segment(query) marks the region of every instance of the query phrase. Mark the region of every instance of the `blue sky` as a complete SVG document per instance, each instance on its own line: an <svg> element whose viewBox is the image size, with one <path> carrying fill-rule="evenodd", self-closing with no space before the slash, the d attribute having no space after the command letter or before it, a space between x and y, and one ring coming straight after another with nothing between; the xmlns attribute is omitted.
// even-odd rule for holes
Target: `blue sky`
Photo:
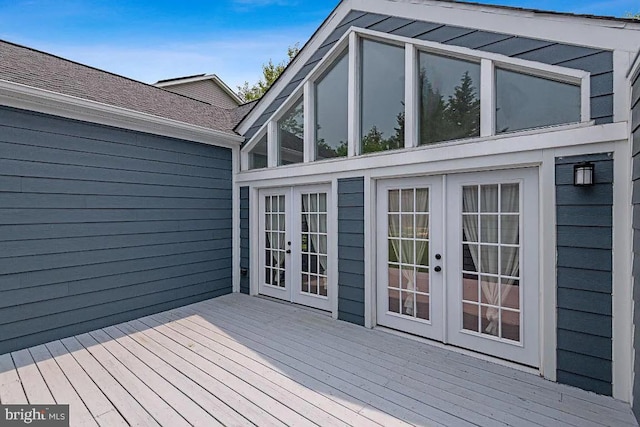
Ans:
<svg viewBox="0 0 640 427"><path fill-rule="evenodd" d="M245 81L255 82L260 76L261 65L271 58L276 62L285 58L287 47L297 42L304 43L336 5L339 0L184 0L180 2L165 0L0 0L0 39L35 48L105 70L150 83L161 79L200 73L216 73L233 88ZM628 12L640 12L640 0L537 0L485 0L490 3L580 13L621 16Z"/></svg>

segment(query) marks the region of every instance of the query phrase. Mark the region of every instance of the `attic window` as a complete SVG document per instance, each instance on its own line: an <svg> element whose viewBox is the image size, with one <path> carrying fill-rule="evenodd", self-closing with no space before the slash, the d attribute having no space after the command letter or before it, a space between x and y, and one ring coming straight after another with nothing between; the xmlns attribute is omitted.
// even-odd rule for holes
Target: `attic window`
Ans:
<svg viewBox="0 0 640 427"><path fill-rule="evenodd" d="M316 160L347 156L348 122L348 54L343 54L319 79L315 86L315 138Z"/></svg>
<svg viewBox="0 0 640 427"><path fill-rule="evenodd" d="M303 162L304 144L304 126L303 103L303 98L300 98L294 105L289 108L277 122L278 165L284 165Z"/></svg>
<svg viewBox="0 0 640 427"><path fill-rule="evenodd" d="M480 64L422 52L419 55L419 91L420 95L419 112L419 145L430 144L443 141L476 137L480 137Z"/></svg>
<svg viewBox="0 0 640 427"><path fill-rule="evenodd" d="M260 139L252 149L249 153L249 169L254 169L265 168L268 166L267 159L267 137L265 133Z"/></svg>
<svg viewBox="0 0 640 427"><path fill-rule="evenodd" d="M498 134L540 127L581 122L581 89L578 85L501 69L496 69L495 79L496 91L496 130Z"/></svg>
<svg viewBox="0 0 640 427"><path fill-rule="evenodd" d="M404 147L405 93L405 53L404 48L363 39L361 46L361 144L361 153L366 153L396 149Z"/></svg>

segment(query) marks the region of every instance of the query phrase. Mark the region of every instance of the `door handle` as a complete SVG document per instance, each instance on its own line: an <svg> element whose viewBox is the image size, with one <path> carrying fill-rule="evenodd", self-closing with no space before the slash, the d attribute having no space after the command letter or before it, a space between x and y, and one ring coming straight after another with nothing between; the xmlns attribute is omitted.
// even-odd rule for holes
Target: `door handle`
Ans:
<svg viewBox="0 0 640 427"><path fill-rule="evenodd" d="M435 266L434 269L435 272L441 272L442 268L439 266Z"/></svg>
<svg viewBox="0 0 640 427"><path fill-rule="evenodd" d="M287 249L286 252L288 254L292 253L291 252L291 249Z"/></svg>

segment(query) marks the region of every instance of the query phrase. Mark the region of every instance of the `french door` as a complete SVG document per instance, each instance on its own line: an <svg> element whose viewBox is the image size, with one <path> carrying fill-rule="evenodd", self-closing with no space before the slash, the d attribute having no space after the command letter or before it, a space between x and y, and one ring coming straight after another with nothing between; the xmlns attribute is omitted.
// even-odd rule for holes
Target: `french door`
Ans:
<svg viewBox="0 0 640 427"><path fill-rule="evenodd" d="M335 287L330 281L328 249L333 238L329 232L329 209L331 205L330 186L319 186L292 187L264 190L259 192L261 217L259 242L261 254L261 266L259 274L259 293L264 295L329 311L331 310L331 297Z"/></svg>
<svg viewBox="0 0 640 427"><path fill-rule="evenodd" d="M457 174L443 176L381 181L378 186L378 282L377 316L379 324L472 350L532 366L538 366L538 312L538 199L537 172L533 169Z"/></svg>

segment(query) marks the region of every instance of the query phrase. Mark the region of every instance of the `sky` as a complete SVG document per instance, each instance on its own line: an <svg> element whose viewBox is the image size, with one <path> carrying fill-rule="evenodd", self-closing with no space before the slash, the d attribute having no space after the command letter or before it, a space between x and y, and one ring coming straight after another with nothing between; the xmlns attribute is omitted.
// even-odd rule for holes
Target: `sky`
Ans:
<svg viewBox="0 0 640 427"><path fill-rule="evenodd" d="M205 73L215 73L234 90L245 81L253 83L261 77L261 65L270 60L279 62L286 58L287 47L299 43L303 45L337 4L338 0L185 0L180 1L160 0L0 0L0 39L23 45L144 82L153 83L162 79ZM481 0L486 3L570 12L614 16L623 16L629 12L640 13L640 0Z"/></svg>

